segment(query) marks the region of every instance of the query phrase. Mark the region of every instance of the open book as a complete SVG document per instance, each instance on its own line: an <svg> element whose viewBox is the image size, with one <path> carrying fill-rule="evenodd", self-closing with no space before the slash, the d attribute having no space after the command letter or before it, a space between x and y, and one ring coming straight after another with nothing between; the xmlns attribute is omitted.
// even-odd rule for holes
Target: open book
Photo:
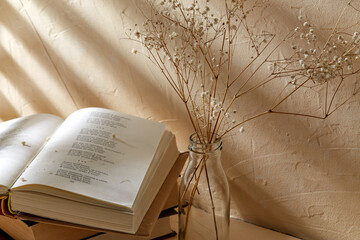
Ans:
<svg viewBox="0 0 360 240"><path fill-rule="evenodd" d="M179 154L176 145L174 136L166 130L164 124L127 115L110 110L98 108L86 108L74 112L65 120L53 115L45 114L39 114L8 121L0 124L0 195L9 195L9 211L22 212L52 219L98 228L131 233L135 233L147 211Z"/></svg>

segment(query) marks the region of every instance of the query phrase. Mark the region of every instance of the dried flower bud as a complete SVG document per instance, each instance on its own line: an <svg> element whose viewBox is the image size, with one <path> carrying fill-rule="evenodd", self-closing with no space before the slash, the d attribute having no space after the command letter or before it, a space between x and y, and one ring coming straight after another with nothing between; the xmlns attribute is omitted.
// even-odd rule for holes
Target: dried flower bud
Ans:
<svg viewBox="0 0 360 240"><path fill-rule="evenodd" d="M136 31L135 30L134 35L138 40L141 36L141 33L139 31Z"/></svg>

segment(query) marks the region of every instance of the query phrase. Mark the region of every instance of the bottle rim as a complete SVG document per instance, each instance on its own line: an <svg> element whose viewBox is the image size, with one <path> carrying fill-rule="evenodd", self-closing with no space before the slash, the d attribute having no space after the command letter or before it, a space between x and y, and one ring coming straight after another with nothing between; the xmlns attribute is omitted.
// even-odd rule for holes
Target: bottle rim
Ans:
<svg viewBox="0 0 360 240"><path fill-rule="evenodd" d="M203 154L213 152L217 150L222 150L222 140L218 134L215 142L211 143L207 143L205 144L200 142L197 133L194 133L190 135L189 140L189 145L188 147L189 151L190 151Z"/></svg>

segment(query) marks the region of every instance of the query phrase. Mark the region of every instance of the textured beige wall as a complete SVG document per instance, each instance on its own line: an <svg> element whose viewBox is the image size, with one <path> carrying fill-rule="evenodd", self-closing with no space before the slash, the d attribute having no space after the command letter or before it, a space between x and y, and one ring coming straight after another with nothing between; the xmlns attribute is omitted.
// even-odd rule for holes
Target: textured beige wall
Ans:
<svg viewBox="0 0 360 240"><path fill-rule="evenodd" d="M129 0L99 0L95 1L59 0L1 0L0 5L0 120L4 121L15 117L42 112L52 113L64 117L78 108L96 106L109 108L150 119L166 122L176 135L180 150L186 150L187 138L192 131L181 103L166 84L157 70L143 58L129 54L134 43L119 40L124 31L123 16L136 19L137 13L128 8ZM229 137L224 144L223 163L230 181L232 194L232 215L260 225L272 228L306 239L356 240L360 237L360 97L357 96L325 121L289 116L265 116L245 125L245 132ZM268 23L265 27L280 33L290 31L295 25L299 12L323 28L333 26L339 13L349 0L280 0L269 1L271 5L264 15ZM264 88L238 104L239 110L254 113L271 99L273 88ZM288 104L300 110L308 110L311 101L316 111L323 99L320 95L306 94ZM350 27L360 19L360 14L350 10L341 25ZM360 7L359 0L355 3Z"/></svg>

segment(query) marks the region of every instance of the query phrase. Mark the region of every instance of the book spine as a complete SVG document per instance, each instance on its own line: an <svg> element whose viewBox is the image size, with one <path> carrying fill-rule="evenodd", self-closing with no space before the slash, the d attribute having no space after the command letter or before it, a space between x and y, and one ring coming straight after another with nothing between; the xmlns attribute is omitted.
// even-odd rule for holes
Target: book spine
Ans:
<svg viewBox="0 0 360 240"><path fill-rule="evenodd" d="M10 201L9 202L11 194L10 191L7 195L1 196L0 197L0 215L7 216L5 217L17 218L17 213L11 210Z"/></svg>

